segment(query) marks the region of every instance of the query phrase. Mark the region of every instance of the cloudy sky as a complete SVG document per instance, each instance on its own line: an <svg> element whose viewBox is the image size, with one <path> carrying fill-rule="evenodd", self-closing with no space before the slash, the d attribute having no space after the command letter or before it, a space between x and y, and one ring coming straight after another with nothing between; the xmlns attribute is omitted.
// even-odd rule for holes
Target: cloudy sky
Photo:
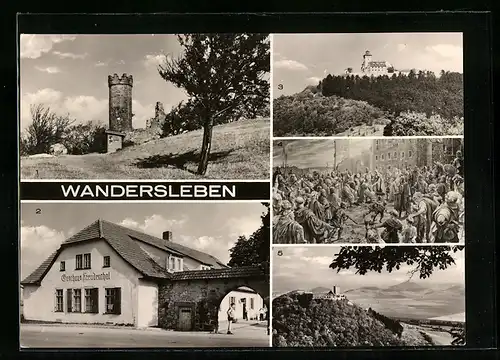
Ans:
<svg viewBox="0 0 500 360"><path fill-rule="evenodd" d="M28 275L67 238L86 227L99 218L147 233L161 238L163 231L172 230L174 241L211 254L226 264L229 260L229 250L240 235L250 235L261 226L261 214L267 209L259 203L197 203L157 204L96 204L82 203L65 204L21 203L21 278ZM36 208L42 210L38 215Z"/></svg>
<svg viewBox="0 0 500 360"><path fill-rule="evenodd" d="M283 248L273 247L273 293L279 294L294 290L309 290L318 286L330 288L334 285L339 286L342 291L368 286L374 286L382 288L392 286L406 281L410 278L408 273L413 267L406 265L402 265L400 270L389 273L383 270L381 273L369 272L365 275L356 275L352 269L338 272L329 268L334 256L339 252L338 248L314 247L289 247ZM413 277L411 281L437 284L463 284L465 280L465 268L464 251L460 251L454 254L456 264L445 270L435 270L431 277L425 280L420 280L417 274ZM282 256L277 255L281 249Z"/></svg>
<svg viewBox="0 0 500 360"><path fill-rule="evenodd" d="M302 139L298 140L275 140L273 144L273 166L281 166L283 162L283 147L276 145L281 142L286 145L287 157L287 165L292 166L296 166L300 168L309 168L322 167L329 166L333 166L334 144L334 140L330 139ZM351 139L347 140L337 140L337 162L339 163L344 157L349 156L354 157L360 155L364 151L369 150L373 142L371 139Z"/></svg>
<svg viewBox="0 0 500 360"><path fill-rule="evenodd" d="M157 101L162 102L166 111L181 101L187 99L184 91L163 80L158 74L157 65L166 56L178 56L181 50L174 35L34 35L22 34L19 45L20 53L20 90L21 130L30 123L30 104L43 103L62 115L69 114L79 122L92 121L108 122L108 75L125 73L132 74L134 79L133 94L133 126L137 128L145 126L146 120L154 116L154 107Z"/></svg>
<svg viewBox="0 0 500 360"><path fill-rule="evenodd" d="M441 70L463 72L463 56L462 33L378 33L374 34L287 34L273 35L273 97L292 94L302 91L307 85L317 85L320 80L329 74L341 74L347 67L352 67L354 72L359 72L365 51L370 50L373 61L388 61L397 69L417 69L434 71L437 75ZM283 89L277 88L281 84Z"/></svg>

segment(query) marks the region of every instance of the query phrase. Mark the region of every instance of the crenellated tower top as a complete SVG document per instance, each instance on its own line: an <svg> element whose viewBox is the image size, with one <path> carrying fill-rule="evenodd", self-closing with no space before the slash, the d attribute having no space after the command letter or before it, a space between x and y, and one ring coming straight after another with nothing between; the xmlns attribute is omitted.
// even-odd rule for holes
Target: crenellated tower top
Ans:
<svg viewBox="0 0 500 360"><path fill-rule="evenodd" d="M115 73L116 74L110 75L108 77L108 86L110 87L114 85L126 85L133 86L133 76L128 74L124 73L121 77Z"/></svg>

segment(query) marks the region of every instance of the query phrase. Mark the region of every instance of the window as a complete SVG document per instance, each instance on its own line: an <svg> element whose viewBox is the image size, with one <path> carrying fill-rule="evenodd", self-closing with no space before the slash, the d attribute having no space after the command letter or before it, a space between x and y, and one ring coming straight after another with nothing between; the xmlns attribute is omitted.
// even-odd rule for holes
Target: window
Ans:
<svg viewBox="0 0 500 360"><path fill-rule="evenodd" d="M81 289L74 289L73 292L73 303L74 301L73 312L81 313L80 312L82 311L81 304Z"/></svg>
<svg viewBox="0 0 500 360"><path fill-rule="evenodd" d="M175 259L176 258L172 257L170 259L170 268L171 270L175 270Z"/></svg>
<svg viewBox="0 0 500 360"><path fill-rule="evenodd" d="M104 256L103 261L103 267L110 267L110 256Z"/></svg>
<svg viewBox="0 0 500 360"><path fill-rule="evenodd" d="M106 314L121 314L121 288L107 288L106 290L105 288L106 294L105 293L106 302Z"/></svg>
<svg viewBox="0 0 500 360"><path fill-rule="evenodd" d="M88 313L98 313L98 288L94 288L90 289L85 289L85 312Z"/></svg>
<svg viewBox="0 0 500 360"><path fill-rule="evenodd" d="M177 259L177 264L178 270L182 270L181 261L181 259Z"/></svg>
<svg viewBox="0 0 500 360"><path fill-rule="evenodd" d="M408 157L412 157L412 152L410 149L408 152Z"/></svg>
<svg viewBox="0 0 500 360"><path fill-rule="evenodd" d="M381 160L384 160L384 154L381 155Z"/></svg>
<svg viewBox="0 0 500 360"><path fill-rule="evenodd" d="M91 254L89 253L85 254L84 255L84 267L82 268L87 269L91 269Z"/></svg>
<svg viewBox="0 0 500 360"><path fill-rule="evenodd" d="M404 151L402 152L401 153L401 158L403 159L405 155Z"/></svg>
<svg viewBox="0 0 500 360"><path fill-rule="evenodd" d="M231 297L233 296L229 297L229 306L233 305L231 304L236 304L236 300L235 297Z"/></svg>
<svg viewBox="0 0 500 360"><path fill-rule="evenodd" d="M83 268L83 257L80 253L80 255L76 255L76 270L79 270Z"/></svg>
<svg viewBox="0 0 500 360"><path fill-rule="evenodd" d="M250 309L253 310L254 308L254 304L255 300L254 298L250 298Z"/></svg>
<svg viewBox="0 0 500 360"><path fill-rule="evenodd" d="M390 160L391 156L391 153L388 153L387 155L387 159Z"/></svg>
<svg viewBox="0 0 500 360"><path fill-rule="evenodd" d="M211 270L211 267L209 266L204 265L200 265L200 269L203 270Z"/></svg>
<svg viewBox="0 0 500 360"><path fill-rule="evenodd" d="M376 154L375 159L376 160L378 160L378 156Z"/></svg>
<svg viewBox="0 0 500 360"><path fill-rule="evenodd" d="M397 159L397 152L394 152L394 159Z"/></svg>
<svg viewBox="0 0 500 360"><path fill-rule="evenodd" d="M63 307L64 309L63 302L63 290L61 289L56 289L56 298L55 311L58 312L63 312Z"/></svg>
<svg viewBox="0 0 500 360"><path fill-rule="evenodd" d="M65 261L61 261L60 264L60 271L65 271Z"/></svg>
<svg viewBox="0 0 500 360"><path fill-rule="evenodd" d="M67 289L67 312L69 313L73 312L73 309L72 304L73 304L72 300L73 298L72 289Z"/></svg>

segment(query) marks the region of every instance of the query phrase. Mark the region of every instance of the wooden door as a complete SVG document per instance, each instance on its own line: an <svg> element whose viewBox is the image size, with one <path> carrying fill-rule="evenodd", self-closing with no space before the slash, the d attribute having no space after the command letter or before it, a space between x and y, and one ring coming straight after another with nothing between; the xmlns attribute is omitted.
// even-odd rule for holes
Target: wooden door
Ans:
<svg viewBox="0 0 500 360"><path fill-rule="evenodd" d="M180 331L191 331L192 329L192 309L189 307L180 307L179 310L179 322L178 327Z"/></svg>

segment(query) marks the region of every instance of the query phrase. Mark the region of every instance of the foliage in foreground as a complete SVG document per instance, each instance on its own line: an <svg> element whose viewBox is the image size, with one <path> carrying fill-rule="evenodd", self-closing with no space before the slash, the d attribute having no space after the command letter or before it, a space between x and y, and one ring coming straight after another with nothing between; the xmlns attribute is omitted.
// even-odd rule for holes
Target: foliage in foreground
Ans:
<svg viewBox="0 0 500 360"><path fill-rule="evenodd" d="M455 117L447 120L439 115L434 114L428 117L425 113L403 112L400 115L392 119L390 124L384 128L384 136L442 136L463 135L464 125L463 118Z"/></svg>
<svg viewBox="0 0 500 360"><path fill-rule="evenodd" d="M260 227L251 235L247 238L245 235L240 236L234 246L229 250L230 254L230 259L228 266L234 267L241 266L262 266L267 273L269 271L270 251L269 253L270 241L270 212L269 203L262 203L266 208L266 212L262 214L261 219L262 222Z"/></svg>
<svg viewBox="0 0 500 360"><path fill-rule="evenodd" d="M418 273L420 278L423 279L430 277L436 268L443 270L455 263L452 253L463 250L465 246L440 246L428 247L424 246L406 247L354 247L348 246L342 248L330 264L330 268L337 271L346 270L352 267L356 269L356 274L364 275L369 271L374 271L380 273L384 269L390 273L394 270L399 270L402 265L406 264L414 267L412 274Z"/></svg>
<svg viewBox="0 0 500 360"><path fill-rule="evenodd" d="M211 147L213 126L223 119L231 118L243 108L257 110L265 107L269 100L269 82L266 75L270 71L269 36L265 34L188 34L178 36L178 41L183 50L179 58L175 59L167 57L165 62L158 69L160 76L166 81L185 91L189 97L190 111L195 114L195 120L202 124L204 131L199 165L197 173L201 175L206 174Z"/></svg>

